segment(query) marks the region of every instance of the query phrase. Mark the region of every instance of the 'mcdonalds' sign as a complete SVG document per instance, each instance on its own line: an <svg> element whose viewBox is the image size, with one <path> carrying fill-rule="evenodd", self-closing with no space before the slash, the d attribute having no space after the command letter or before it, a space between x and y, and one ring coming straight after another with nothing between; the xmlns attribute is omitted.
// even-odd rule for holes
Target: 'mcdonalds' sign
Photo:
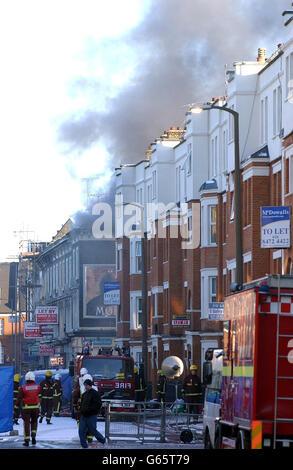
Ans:
<svg viewBox="0 0 293 470"><path fill-rule="evenodd" d="M289 248L291 245L290 226L291 216L291 210L290 206L285 206L283 207L261 207L261 248Z"/></svg>

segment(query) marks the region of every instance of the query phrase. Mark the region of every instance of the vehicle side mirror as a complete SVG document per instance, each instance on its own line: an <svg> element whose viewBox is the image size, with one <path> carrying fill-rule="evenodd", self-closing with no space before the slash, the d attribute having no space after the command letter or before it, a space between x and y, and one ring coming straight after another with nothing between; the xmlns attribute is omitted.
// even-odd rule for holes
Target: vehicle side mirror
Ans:
<svg viewBox="0 0 293 470"><path fill-rule="evenodd" d="M203 367L203 381L204 385L208 385L211 384L212 380L212 363L210 362L204 362Z"/></svg>

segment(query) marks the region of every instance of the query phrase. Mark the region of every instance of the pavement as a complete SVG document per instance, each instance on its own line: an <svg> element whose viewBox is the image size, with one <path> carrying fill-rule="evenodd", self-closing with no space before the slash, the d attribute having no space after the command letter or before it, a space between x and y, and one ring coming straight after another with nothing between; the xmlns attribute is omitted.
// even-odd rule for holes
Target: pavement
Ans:
<svg viewBox="0 0 293 470"><path fill-rule="evenodd" d="M176 449L203 449L203 444L202 440L196 437L200 435L201 425L196 425L194 429L194 438L191 443L185 444L180 441L179 436L174 436L172 440L164 443L159 442L158 438L150 442L142 443L134 438L130 438L132 431L132 427L136 427L131 423L119 423L115 422L115 428L121 431L122 436L125 432L125 438L121 437L113 439L108 443L103 445L95 441L89 445L89 449L141 449L145 450L152 449L169 449L173 451ZM38 425L37 436L37 444L34 446L30 445L29 449L81 449L76 421L69 417L52 417L52 425L48 425L45 421ZM23 447L23 422L19 418L19 425L15 425L13 429L18 431L18 435L9 436L9 432L5 433L0 433L0 450L9 449L28 449ZM97 421L97 427L98 431L105 435L105 421ZM133 428L133 435L135 434Z"/></svg>

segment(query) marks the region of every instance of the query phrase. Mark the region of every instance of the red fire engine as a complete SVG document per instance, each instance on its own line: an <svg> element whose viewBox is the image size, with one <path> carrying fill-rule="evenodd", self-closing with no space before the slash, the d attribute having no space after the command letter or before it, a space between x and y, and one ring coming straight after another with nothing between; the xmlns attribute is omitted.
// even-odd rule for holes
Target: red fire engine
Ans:
<svg viewBox="0 0 293 470"><path fill-rule="evenodd" d="M100 355L95 356L87 355L78 355L76 358L76 375L79 376L81 368L86 368L88 372L93 378L94 385L98 387L103 402L110 402L111 409L114 411L134 411L135 406L134 401L134 362L132 358L122 356Z"/></svg>
<svg viewBox="0 0 293 470"><path fill-rule="evenodd" d="M218 371L213 379L212 361L204 364L204 379L207 385L204 416L204 426L205 440L210 446L218 448L230 448L293 447L293 276L270 275L260 281L245 285L242 291L233 293L225 299L224 322L224 336L222 374L219 407L216 398L216 386L213 394L213 383L218 384ZM213 414L209 397L214 399L214 407L218 406L218 415L213 417L214 429L209 429L211 421L208 416Z"/></svg>

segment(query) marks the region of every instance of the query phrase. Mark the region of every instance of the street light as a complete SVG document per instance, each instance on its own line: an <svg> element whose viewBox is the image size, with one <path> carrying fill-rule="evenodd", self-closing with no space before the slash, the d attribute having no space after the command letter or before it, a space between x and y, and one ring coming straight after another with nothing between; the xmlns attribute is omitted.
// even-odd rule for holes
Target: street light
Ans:
<svg viewBox="0 0 293 470"><path fill-rule="evenodd" d="M147 388L148 370L148 362L147 339L147 318L146 299L147 283L146 278L145 255L145 243L144 220L144 206L134 202L128 203L122 202L117 205L129 206L133 205L139 208L141 212L141 275L141 287L142 309L142 357L144 376L145 385Z"/></svg>
<svg viewBox="0 0 293 470"><path fill-rule="evenodd" d="M194 106L190 108L190 112L194 114L200 114L202 111L216 109L230 113L234 119L234 143L235 147L234 152L235 179L234 183L235 201L235 225L236 247L236 281L239 286L243 286L243 266L242 243L242 212L240 168L239 136L239 113L232 109L226 107L226 101L216 99L215 101L199 106ZM219 106L215 104L219 102Z"/></svg>

